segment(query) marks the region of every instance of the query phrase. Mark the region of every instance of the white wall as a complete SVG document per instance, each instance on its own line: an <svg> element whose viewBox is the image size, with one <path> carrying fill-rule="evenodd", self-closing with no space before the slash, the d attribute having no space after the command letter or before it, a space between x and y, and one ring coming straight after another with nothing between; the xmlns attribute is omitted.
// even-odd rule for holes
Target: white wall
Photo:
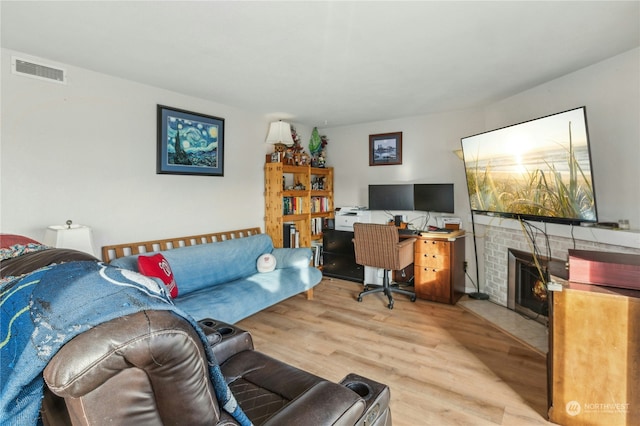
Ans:
<svg viewBox="0 0 640 426"><path fill-rule="evenodd" d="M2 232L23 234L42 241L47 225L62 224L68 219L93 227L96 245L169 237L258 226L264 229L263 167L265 155L270 149L264 142L268 126L267 118L249 112L51 61L46 62L67 68L70 83L63 85L15 75L9 72L12 51L2 49L2 59L0 223ZM165 105L225 118L224 177L165 175L156 175L156 104ZM30 57L18 52L19 57Z"/></svg>

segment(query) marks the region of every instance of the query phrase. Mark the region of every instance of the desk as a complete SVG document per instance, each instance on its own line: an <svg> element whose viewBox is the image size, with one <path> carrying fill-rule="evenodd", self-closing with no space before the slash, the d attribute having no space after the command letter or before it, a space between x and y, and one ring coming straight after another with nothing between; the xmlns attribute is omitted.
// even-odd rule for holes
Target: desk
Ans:
<svg viewBox="0 0 640 426"><path fill-rule="evenodd" d="M422 299L454 305L465 292L465 243L463 230L457 230L447 234L425 232L418 236L414 248L414 284L416 296Z"/></svg>

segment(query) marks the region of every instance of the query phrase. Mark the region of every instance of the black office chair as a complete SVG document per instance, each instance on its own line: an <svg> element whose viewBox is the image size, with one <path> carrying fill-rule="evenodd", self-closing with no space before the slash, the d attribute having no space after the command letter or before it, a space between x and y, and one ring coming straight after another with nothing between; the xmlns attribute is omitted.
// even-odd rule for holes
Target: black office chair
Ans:
<svg viewBox="0 0 640 426"><path fill-rule="evenodd" d="M410 296L413 303L416 299L415 292L398 288L398 284L389 284L389 271L401 270L414 262L414 243L417 238L407 238L400 241L397 228L391 225L363 223L354 223L354 241L356 264L384 269L383 285L369 284L365 283L364 289L358 296L357 301L361 302L364 295L383 292L389 299L388 308L393 309L394 302L392 293L398 293Z"/></svg>

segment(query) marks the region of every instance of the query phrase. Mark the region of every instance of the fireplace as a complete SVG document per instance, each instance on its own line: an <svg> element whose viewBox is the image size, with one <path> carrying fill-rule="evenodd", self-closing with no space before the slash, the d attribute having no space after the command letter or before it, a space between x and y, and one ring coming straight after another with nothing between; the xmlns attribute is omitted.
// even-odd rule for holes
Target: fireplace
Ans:
<svg viewBox="0 0 640 426"><path fill-rule="evenodd" d="M508 249L508 279L507 304L508 308L546 325L548 320L548 312L549 306L546 285L548 281L563 282L569 277L565 261L538 256L536 264L533 254L513 249Z"/></svg>

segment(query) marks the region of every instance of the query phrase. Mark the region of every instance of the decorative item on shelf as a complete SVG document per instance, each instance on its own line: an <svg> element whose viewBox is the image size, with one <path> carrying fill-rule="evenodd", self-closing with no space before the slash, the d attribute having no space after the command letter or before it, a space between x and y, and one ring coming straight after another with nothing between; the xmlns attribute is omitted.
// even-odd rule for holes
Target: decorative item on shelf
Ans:
<svg viewBox="0 0 640 426"><path fill-rule="evenodd" d="M618 229L623 230L630 230L630 224L628 219L619 219L618 222Z"/></svg>
<svg viewBox="0 0 640 426"><path fill-rule="evenodd" d="M92 230L90 227L81 225L74 225L71 220L67 220L65 226L53 225L48 227L45 233L44 244L52 247L72 249L85 252L90 254L96 257L96 252L93 240Z"/></svg>
<svg viewBox="0 0 640 426"><path fill-rule="evenodd" d="M326 135L320 135L318 131L317 127L314 127L311 136L309 144L309 149L311 156L311 165L314 167L325 167L325 148L328 143L328 139Z"/></svg>
<svg viewBox="0 0 640 426"><path fill-rule="evenodd" d="M321 176L314 178L312 181L312 190L324 190L325 188L325 178L322 176Z"/></svg>
<svg viewBox="0 0 640 426"><path fill-rule="evenodd" d="M302 152L299 157L299 160L298 165L310 165L311 163L311 158L306 152Z"/></svg>
<svg viewBox="0 0 640 426"><path fill-rule="evenodd" d="M300 139L294 126L291 126L291 136L293 143L289 148L288 146L285 156L285 163L291 165L303 165L303 158L303 154L308 156L304 151L300 143Z"/></svg>
<svg viewBox="0 0 640 426"><path fill-rule="evenodd" d="M294 141L292 137L292 126L288 123L281 121L271 123L265 143L272 144L274 145L274 153L284 153L288 147L294 145ZM283 154L278 154L278 158L283 157Z"/></svg>

